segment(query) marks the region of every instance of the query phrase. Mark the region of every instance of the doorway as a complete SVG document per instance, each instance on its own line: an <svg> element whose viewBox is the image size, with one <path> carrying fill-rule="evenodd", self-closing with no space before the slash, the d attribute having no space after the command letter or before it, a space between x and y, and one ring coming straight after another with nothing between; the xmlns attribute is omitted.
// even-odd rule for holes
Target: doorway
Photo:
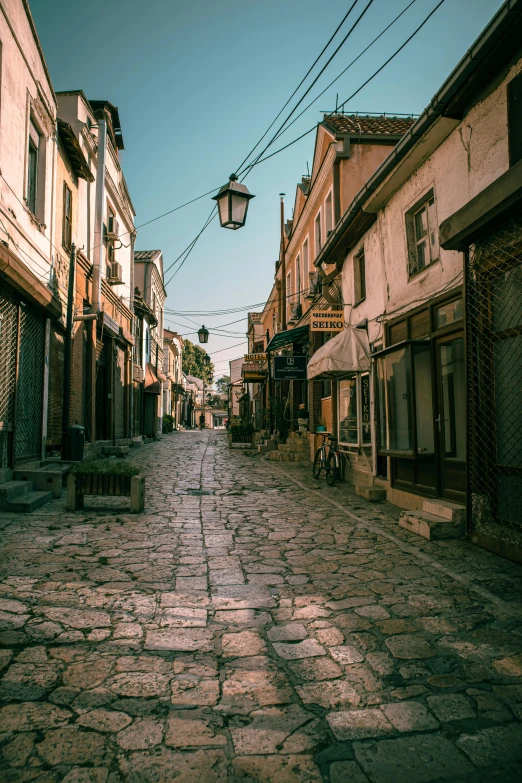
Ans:
<svg viewBox="0 0 522 783"><path fill-rule="evenodd" d="M440 496L460 502L465 502L466 484L466 388L464 336L462 332L436 340L436 363L438 408L436 420L436 432L439 443Z"/></svg>

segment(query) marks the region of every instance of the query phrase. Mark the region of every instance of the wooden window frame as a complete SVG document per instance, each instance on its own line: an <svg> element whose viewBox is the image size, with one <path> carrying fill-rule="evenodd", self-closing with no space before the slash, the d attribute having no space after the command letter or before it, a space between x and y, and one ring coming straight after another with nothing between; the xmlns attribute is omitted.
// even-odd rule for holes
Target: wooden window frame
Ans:
<svg viewBox="0 0 522 783"><path fill-rule="evenodd" d="M366 299L366 287L365 264L365 258L364 245L353 257L353 270L354 292L354 307L356 307Z"/></svg>
<svg viewBox="0 0 522 783"><path fill-rule="evenodd" d="M431 225L430 211L429 207L433 204L435 215L437 206L433 187L427 192L406 212L405 218L408 262L408 278L412 279L436 263L440 260L440 245L438 239L438 219L435 220L436 225ZM424 210L426 210L427 232L421 237L417 236L416 223L416 217ZM429 258L422 267L419 267L419 246L426 242L427 253L429 254ZM437 234L437 255L432 257L432 238L435 233Z"/></svg>

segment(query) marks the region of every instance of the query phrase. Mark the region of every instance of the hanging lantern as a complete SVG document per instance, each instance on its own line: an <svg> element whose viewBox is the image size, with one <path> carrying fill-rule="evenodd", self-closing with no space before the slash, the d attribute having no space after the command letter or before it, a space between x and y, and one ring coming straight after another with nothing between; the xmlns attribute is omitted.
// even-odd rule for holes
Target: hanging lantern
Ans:
<svg viewBox="0 0 522 783"><path fill-rule="evenodd" d="M207 330L203 324L202 327L198 330L198 334L199 342L204 344L208 343L209 332L208 329Z"/></svg>
<svg viewBox="0 0 522 783"><path fill-rule="evenodd" d="M249 200L256 196L250 194L246 186L238 182L236 174L231 174L229 183L221 187L217 195L211 198L217 200L221 227L227 228L235 230L244 226L245 224Z"/></svg>
<svg viewBox="0 0 522 783"><path fill-rule="evenodd" d="M210 356L207 354L204 355L203 360L205 366L208 367L210 366L211 362Z"/></svg>

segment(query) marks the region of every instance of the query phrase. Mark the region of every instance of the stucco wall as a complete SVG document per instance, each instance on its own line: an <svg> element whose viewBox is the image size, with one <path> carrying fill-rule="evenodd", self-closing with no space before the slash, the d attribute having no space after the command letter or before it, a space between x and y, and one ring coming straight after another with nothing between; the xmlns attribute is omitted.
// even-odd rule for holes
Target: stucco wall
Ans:
<svg viewBox="0 0 522 783"><path fill-rule="evenodd" d="M7 0L4 5L11 27L7 23L5 16L0 13L0 40L2 44L0 135L0 210L5 229L0 229L0 238L4 239L27 266L45 283L49 282L52 249L53 219L55 136L56 103L38 47L22 4L19 0ZM39 196L35 219L26 205L27 187L27 158L29 123L31 113L40 135Z"/></svg>

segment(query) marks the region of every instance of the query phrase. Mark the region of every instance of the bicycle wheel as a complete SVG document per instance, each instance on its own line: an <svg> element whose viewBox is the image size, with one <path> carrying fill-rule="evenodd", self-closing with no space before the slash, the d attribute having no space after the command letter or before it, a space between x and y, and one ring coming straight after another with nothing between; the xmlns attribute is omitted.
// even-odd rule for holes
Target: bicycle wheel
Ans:
<svg viewBox="0 0 522 783"><path fill-rule="evenodd" d="M329 486L334 486L337 476L337 463L336 454L331 452L328 457L326 464L325 471L326 481Z"/></svg>
<svg viewBox="0 0 522 783"><path fill-rule="evenodd" d="M319 479L321 471L323 466L322 461L322 450L320 447L315 454L313 466L313 475L314 479Z"/></svg>

